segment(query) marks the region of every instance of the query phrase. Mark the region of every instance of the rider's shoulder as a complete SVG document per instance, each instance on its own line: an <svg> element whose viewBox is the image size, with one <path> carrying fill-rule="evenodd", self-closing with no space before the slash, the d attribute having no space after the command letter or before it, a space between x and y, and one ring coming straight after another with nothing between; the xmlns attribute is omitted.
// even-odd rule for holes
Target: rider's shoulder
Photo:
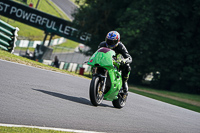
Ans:
<svg viewBox="0 0 200 133"><path fill-rule="evenodd" d="M106 43L107 42L103 41L99 44L99 47L106 47Z"/></svg>
<svg viewBox="0 0 200 133"><path fill-rule="evenodd" d="M99 44L106 44L106 41L103 41Z"/></svg>
<svg viewBox="0 0 200 133"><path fill-rule="evenodd" d="M122 48L126 46L120 41L118 44L118 47Z"/></svg>

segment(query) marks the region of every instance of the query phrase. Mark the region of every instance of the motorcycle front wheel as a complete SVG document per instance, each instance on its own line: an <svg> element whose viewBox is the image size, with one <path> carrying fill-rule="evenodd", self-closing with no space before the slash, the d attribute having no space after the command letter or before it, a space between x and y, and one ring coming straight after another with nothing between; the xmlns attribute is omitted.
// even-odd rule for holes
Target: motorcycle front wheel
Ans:
<svg viewBox="0 0 200 133"><path fill-rule="evenodd" d="M89 92L90 96L90 100L93 105L96 106L100 105L102 103L103 99L104 95L103 97L103 92L101 91L103 84L101 82L100 78L98 76L94 76L92 79L91 83L90 84L90 90Z"/></svg>

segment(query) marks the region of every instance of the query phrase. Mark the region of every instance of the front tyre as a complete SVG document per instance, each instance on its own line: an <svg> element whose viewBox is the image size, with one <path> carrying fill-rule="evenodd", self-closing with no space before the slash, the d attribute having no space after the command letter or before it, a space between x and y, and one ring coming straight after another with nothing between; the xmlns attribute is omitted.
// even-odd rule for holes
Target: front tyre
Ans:
<svg viewBox="0 0 200 133"><path fill-rule="evenodd" d="M123 94L125 93L119 93L118 98L118 99L112 101L112 103L115 108L119 108L119 109L124 107L126 103L127 97L128 96Z"/></svg>
<svg viewBox="0 0 200 133"><path fill-rule="evenodd" d="M103 86L101 82L99 77L95 76L92 78L92 80L90 84L90 90L89 92L90 96L90 100L93 105L96 106L100 105L102 103L103 99L104 95L103 97L103 92L100 90L102 90L102 86Z"/></svg>

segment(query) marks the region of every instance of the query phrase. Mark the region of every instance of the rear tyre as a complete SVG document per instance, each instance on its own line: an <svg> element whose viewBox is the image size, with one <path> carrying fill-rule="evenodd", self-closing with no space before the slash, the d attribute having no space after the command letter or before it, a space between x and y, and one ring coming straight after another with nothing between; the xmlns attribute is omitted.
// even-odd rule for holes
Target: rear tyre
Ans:
<svg viewBox="0 0 200 133"><path fill-rule="evenodd" d="M123 94L125 93L119 93L118 95L118 99L112 101L112 103L115 108L119 108L119 109L124 107L126 103L127 97L128 96Z"/></svg>
<svg viewBox="0 0 200 133"><path fill-rule="evenodd" d="M104 95L103 97L103 92L101 91L102 85L102 84L99 77L95 76L92 78L92 80L90 84L90 90L89 92L90 96L90 100L93 105L96 106L100 105L102 103L103 99Z"/></svg>

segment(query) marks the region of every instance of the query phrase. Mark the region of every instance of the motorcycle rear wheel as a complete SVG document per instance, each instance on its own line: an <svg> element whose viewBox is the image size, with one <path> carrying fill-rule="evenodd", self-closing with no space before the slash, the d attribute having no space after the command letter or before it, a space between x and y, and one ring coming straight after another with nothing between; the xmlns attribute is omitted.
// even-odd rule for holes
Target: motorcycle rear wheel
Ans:
<svg viewBox="0 0 200 133"><path fill-rule="evenodd" d="M118 99L112 101L112 103L115 108L119 108L119 109L124 107L126 103L127 97L127 95L125 98L123 93L119 93L118 98Z"/></svg>
<svg viewBox="0 0 200 133"><path fill-rule="evenodd" d="M90 90L89 92L90 96L90 100L93 105L96 106L100 105L102 103L103 99L104 95L103 97L103 92L101 90L102 85L99 77L95 76L92 78L92 80L90 84Z"/></svg>

